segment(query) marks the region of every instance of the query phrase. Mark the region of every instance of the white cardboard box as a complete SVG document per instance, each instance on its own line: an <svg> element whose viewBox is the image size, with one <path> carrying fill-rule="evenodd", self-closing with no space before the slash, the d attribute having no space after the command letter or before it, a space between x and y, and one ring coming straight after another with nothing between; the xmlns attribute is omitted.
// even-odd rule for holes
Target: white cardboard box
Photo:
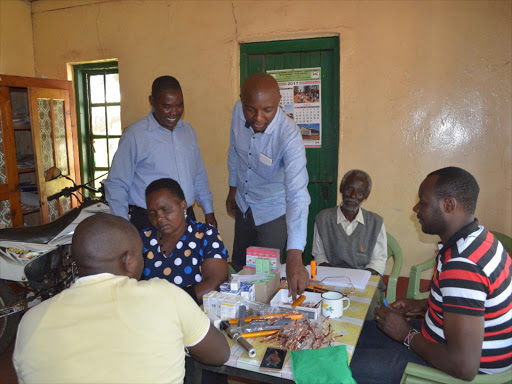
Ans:
<svg viewBox="0 0 512 384"><path fill-rule="evenodd" d="M302 294L306 296L305 302L312 302L318 305L314 308L298 306L294 309L302 313L310 319L315 320L320 318L321 310L321 303L322 299L320 293L306 292ZM291 297L288 296L288 290L284 289L280 289L272 299L269 305L292 310L291 302L293 301Z"/></svg>

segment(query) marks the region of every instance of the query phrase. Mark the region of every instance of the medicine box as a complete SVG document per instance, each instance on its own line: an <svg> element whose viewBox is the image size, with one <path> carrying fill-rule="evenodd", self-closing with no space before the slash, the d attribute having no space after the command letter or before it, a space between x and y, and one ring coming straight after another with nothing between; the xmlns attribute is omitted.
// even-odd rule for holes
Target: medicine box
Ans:
<svg viewBox="0 0 512 384"><path fill-rule="evenodd" d="M276 272L280 271L281 266L280 259L280 250L271 248L257 247L252 246L246 249L246 265L249 267L256 268L256 261L258 258L269 259L270 261L270 267L272 272Z"/></svg>
<svg viewBox="0 0 512 384"><path fill-rule="evenodd" d="M277 273L272 273L267 275L265 280L248 281L254 285L254 301L260 302L267 303L275 292L279 289L280 281L280 275ZM237 274L241 275L256 275L256 271L253 269L244 269Z"/></svg>
<svg viewBox="0 0 512 384"><path fill-rule="evenodd" d="M306 296L306 298L303 303L312 303L316 306L314 308L299 306L292 308L291 304L293 301L291 297L292 296L288 296L288 289L280 289L272 299L270 302L271 306L277 307L289 310L293 310L294 309L302 313L310 319L315 320L320 318L321 310L321 304L322 298L320 293L305 292L302 294Z"/></svg>

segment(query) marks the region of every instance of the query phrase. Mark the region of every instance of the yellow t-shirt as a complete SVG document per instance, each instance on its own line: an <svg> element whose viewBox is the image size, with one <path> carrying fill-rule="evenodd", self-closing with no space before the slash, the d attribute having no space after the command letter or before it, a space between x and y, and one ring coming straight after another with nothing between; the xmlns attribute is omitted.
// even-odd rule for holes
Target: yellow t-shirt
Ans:
<svg viewBox="0 0 512 384"><path fill-rule="evenodd" d="M29 310L22 318L18 331L13 361L20 383L183 383L185 371L184 362L185 355L184 347L196 345L205 337L210 325L208 318L186 292L165 280L155 279L143 281L107 274L101 274L79 281L59 294Z"/></svg>

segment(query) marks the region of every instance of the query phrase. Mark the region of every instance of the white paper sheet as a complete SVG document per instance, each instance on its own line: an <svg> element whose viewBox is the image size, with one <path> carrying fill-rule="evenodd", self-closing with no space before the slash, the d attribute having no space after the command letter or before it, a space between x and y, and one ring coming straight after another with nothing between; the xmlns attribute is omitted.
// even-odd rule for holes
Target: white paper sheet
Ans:
<svg viewBox="0 0 512 384"><path fill-rule="evenodd" d="M324 284L339 287L350 287L352 285L357 289L362 291L366 289L367 284L371 275L370 271L364 270L318 266L317 269L317 281ZM286 277L286 265L282 265L281 272L281 277ZM306 268L309 274L311 272L309 264Z"/></svg>

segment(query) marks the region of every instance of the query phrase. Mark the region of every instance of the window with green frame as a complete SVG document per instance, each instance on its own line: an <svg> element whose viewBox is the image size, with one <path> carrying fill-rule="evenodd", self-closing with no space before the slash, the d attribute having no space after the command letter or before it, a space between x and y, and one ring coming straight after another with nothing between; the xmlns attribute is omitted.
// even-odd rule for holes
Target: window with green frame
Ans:
<svg viewBox="0 0 512 384"><path fill-rule="evenodd" d="M118 67L117 62L104 62L100 63L82 64L73 66L74 70L75 89L77 104L77 117L79 137L79 151L82 182L89 182L96 188L100 188L100 182L106 178L120 139L122 132L120 108L120 93Z"/></svg>

